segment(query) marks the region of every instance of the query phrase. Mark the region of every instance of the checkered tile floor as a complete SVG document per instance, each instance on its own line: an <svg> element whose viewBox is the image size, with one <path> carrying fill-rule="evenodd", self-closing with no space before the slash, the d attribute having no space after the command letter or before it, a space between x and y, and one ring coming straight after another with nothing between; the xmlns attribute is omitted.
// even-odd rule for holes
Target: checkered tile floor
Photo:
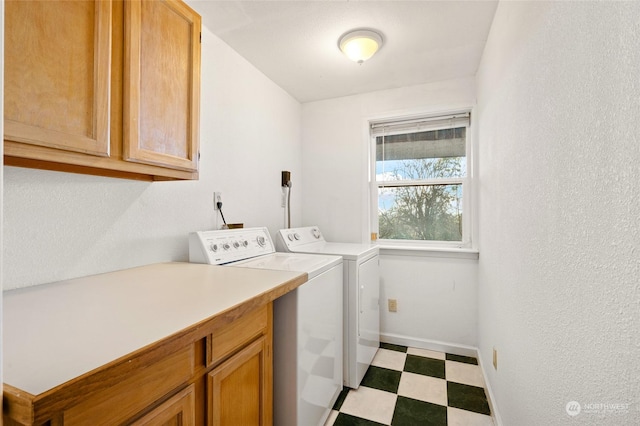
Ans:
<svg viewBox="0 0 640 426"><path fill-rule="evenodd" d="M475 358L456 355L383 343L377 353L358 390L345 388L334 406L325 426L371 426L376 425L411 426L420 425L449 426L493 426L489 405L485 393L483 376Z"/></svg>

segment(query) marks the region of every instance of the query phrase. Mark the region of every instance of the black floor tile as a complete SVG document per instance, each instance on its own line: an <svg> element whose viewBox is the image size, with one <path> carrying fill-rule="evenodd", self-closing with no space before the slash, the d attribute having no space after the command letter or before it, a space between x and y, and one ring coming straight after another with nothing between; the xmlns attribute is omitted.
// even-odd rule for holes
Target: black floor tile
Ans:
<svg viewBox="0 0 640 426"><path fill-rule="evenodd" d="M386 343L380 343L380 348L385 349L397 351L406 353L408 348L407 346L398 345Z"/></svg>
<svg viewBox="0 0 640 426"><path fill-rule="evenodd" d="M447 426L447 408L443 406L400 396L398 397L391 425L394 426L414 426L418 425L431 426Z"/></svg>
<svg viewBox="0 0 640 426"><path fill-rule="evenodd" d="M403 371L429 376L445 380L447 387L447 405L443 406L397 395L398 388L403 372L375 366L370 366L360 385L396 394L397 399L392 418L391 426L447 426L447 406L490 416L491 410L483 387L473 386L446 381L446 364L445 360L407 354ZM379 423L344 413L338 412L334 426L380 426ZM446 354L446 360L478 365L478 360L474 357ZM333 409L337 411L341 409L348 394L352 389L344 388L334 405ZM407 353L408 348L404 346L381 343L381 348Z"/></svg>
<svg viewBox="0 0 640 426"><path fill-rule="evenodd" d="M458 362L471 364L476 365L478 365L478 360L474 357L465 356L446 353L446 360L456 361Z"/></svg>
<svg viewBox="0 0 640 426"><path fill-rule="evenodd" d="M348 394L351 389L347 387L344 387L343 389L338 396L338 397L333 407L333 410L339 411L346 398Z"/></svg>
<svg viewBox="0 0 640 426"><path fill-rule="evenodd" d="M445 361L436 359L428 358L412 355L407 355L404 368L404 371L445 379Z"/></svg>
<svg viewBox="0 0 640 426"><path fill-rule="evenodd" d="M490 408L483 388L452 382L447 382L448 406L462 409L486 415L490 415Z"/></svg>
<svg viewBox="0 0 640 426"><path fill-rule="evenodd" d="M364 386L381 390L393 393L397 393L402 372L394 370L378 367L372 365L368 369L361 382L361 386Z"/></svg>
<svg viewBox="0 0 640 426"><path fill-rule="evenodd" d="M334 426L384 426L384 425L376 422L361 418L353 416L343 413L339 413L334 423Z"/></svg>

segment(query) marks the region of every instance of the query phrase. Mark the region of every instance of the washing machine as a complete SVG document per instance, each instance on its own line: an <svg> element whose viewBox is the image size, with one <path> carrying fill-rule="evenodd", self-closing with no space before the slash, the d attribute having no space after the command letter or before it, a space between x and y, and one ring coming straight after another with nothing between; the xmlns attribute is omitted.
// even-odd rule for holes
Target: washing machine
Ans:
<svg viewBox="0 0 640 426"><path fill-rule="evenodd" d="M285 426L312 425L323 425L343 387L343 329L342 318L343 296L343 262L341 256L331 255L320 256L305 254L276 252L267 228L246 228L197 232L189 234L189 254L190 262L236 267L304 272L308 274L308 281L294 290L275 300L273 312L274 424Z"/></svg>
<svg viewBox="0 0 640 426"><path fill-rule="evenodd" d="M277 249L284 252L323 255L339 255L343 257L344 291L343 295L344 307L344 331L343 335L344 361L343 377L345 386L357 389L379 347L380 341L380 314L379 297L380 289L379 266L379 250L376 245L368 244L327 242L317 226L279 230L277 237Z"/></svg>

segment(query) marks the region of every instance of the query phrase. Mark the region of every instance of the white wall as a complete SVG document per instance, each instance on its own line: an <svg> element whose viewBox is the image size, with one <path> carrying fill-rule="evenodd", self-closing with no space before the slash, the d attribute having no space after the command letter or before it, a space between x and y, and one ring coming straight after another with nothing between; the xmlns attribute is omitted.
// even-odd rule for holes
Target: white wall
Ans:
<svg viewBox="0 0 640 426"><path fill-rule="evenodd" d="M368 223L369 206L368 197L369 140L368 136L367 119L422 113L435 113L458 108L467 108L475 105L475 83L473 78L467 78L381 91L302 104L303 151L302 155L305 190L302 196L303 215L305 224L318 225L328 240L343 242L355 242L368 241L369 230Z"/></svg>
<svg viewBox="0 0 640 426"><path fill-rule="evenodd" d="M389 255L385 254L380 257L381 289L381 327L382 339L388 342L475 356L477 341L477 260L423 256ZM398 299L398 309L396 313L388 312L387 299Z"/></svg>
<svg viewBox="0 0 640 426"><path fill-rule="evenodd" d="M0 288L2 288L3 264L2 250L3 232L2 228L3 216L3 170L0 168ZM0 6L0 56L4 58L4 1ZM0 392L2 391L3 381L2 365L3 365L2 351L0 347ZM3 304L3 296L0 290L0 330L4 329L3 328L2 318ZM4 66L0 70L0 86L4 88ZM4 118L4 109L3 111L4 101L0 105L0 116ZM0 158L3 158L3 143L0 146ZM0 124L0 134L3 134L3 127L4 119ZM0 331L0 337L3 333Z"/></svg>
<svg viewBox="0 0 640 426"><path fill-rule="evenodd" d="M640 2L500 2L477 78L480 163L479 349L504 425L640 425L640 214ZM610 414L591 404L630 404L628 413L618 407ZM572 419L564 409L570 400L580 403L583 411ZM493 346L498 349L498 370L490 367Z"/></svg>
<svg viewBox="0 0 640 426"><path fill-rule="evenodd" d="M433 113L474 106L475 102L475 82L473 78L467 78L302 104L303 150L302 154L304 189L302 196L303 225L319 225L328 241L359 242L368 241L369 230L368 139L367 119L421 113ZM381 291L382 309L381 330L386 340L390 337L432 342L439 341L462 345L476 345L476 318L477 294L475 260L446 259L404 256L381 256ZM389 313L386 308L386 298L397 298L398 313Z"/></svg>
<svg viewBox="0 0 640 426"><path fill-rule="evenodd" d="M151 183L9 167L4 168L4 205L3 250L5 265L3 273L4 290L157 262L188 260L187 234L191 231L209 229L221 224L212 208L212 191L222 191L225 217L228 223L242 222L247 226L267 226L272 233L284 226L284 211L281 207L280 171L289 169L294 176L300 176L301 156L301 105L263 75L204 27L202 46L201 143L200 180L191 182L157 182ZM294 194L302 186L298 179L292 198L293 225L301 217L300 199Z"/></svg>

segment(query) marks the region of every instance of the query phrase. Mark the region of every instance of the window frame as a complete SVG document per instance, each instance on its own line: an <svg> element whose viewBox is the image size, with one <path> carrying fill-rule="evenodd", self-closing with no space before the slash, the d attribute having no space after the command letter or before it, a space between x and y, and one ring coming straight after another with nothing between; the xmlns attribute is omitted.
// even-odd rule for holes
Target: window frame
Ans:
<svg viewBox="0 0 640 426"><path fill-rule="evenodd" d="M473 250L473 232L472 228L474 211L473 196L473 163L471 108L450 112L381 118L368 120L369 155L370 213L369 223L372 236L382 248L395 248L412 250L461 251ZM441 120L445 117L454 116L468 113L468 123L461 125L457 124L453 126L444 122L429 127L427 131L459 127L466 127L465 140L466 175L462 177L452 177L436 179L406 179L395 181L378 181L376 175L376 138L380 135L373 132L374 126L400 122L410 122L423 120L430 121ZM463 210L462 219L462 241L456 241L386 239L378 238L379 226L378 193L380 188L389 187L412 186L435 186L437 185L461 185ZM388 133L388 135L410 133L406 130L400 130Z"/></svg>

